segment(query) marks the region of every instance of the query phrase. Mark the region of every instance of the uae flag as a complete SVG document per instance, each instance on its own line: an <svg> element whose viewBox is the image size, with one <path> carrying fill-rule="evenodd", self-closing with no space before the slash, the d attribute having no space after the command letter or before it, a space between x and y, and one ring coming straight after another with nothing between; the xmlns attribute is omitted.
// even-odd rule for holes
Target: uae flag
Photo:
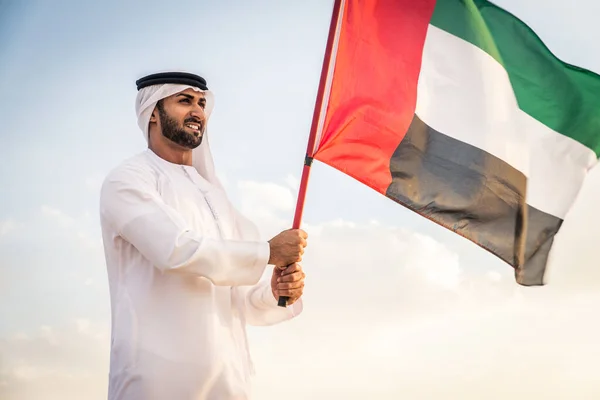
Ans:
<svg viewBox="0 0 600 400"><path fill-rule="evenodd" d="M335 5L317 105L308 160L316 159L350 176L407 208L464 237L492 253L514 268L516 281L523 285L543 285L545 272L554 239L577 196L589 171L597 162L600 149L600 76L559 60L526 24L508 12L484 0L338 0Z"/></svg>

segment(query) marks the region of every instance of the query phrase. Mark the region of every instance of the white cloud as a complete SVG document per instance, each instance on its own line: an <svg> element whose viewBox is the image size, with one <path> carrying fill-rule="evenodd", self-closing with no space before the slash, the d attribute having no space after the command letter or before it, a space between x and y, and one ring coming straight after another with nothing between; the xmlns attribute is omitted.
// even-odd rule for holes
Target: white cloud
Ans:
<svg viewBox="0 0 600 400"><path fill-rule="evenodd" d="M42 398L50 400L83 398L92 400L106 398L106 377L108 362L108 327L104 324L93 323L88 320L80 319L63 326L42 326L37 330L28 335L17 335L7 339L0 339L0 353L2 357L0 368L0 398L7 400L25 400Z"/></svg>
<svg viewBox="0 0 600 400"><path fill-rule="evenodd" d="M91 214L87 211L78 217L74 217L63 211L47 205L42 205L40 209L43 216L54 223L60 228L64 229L72 238L76 239L78 243L88 249L99 250L102 246L101 238L97 234L93 234L90 232L89 225L92 220Z"/></svg>
<svg viewBox="0 0 600 400"><path fill-rule="evenodd" d="M462 271L459 264L458 255L450 250L445 246L429 237L414 233L410 236L406 243L402 243L406 250L404 260L406 264L405 271L409 274L423 276L428 283L447 289L457 289L460 283Z"/></svg>
<svg viewBox="0 0 600 400"><path fill-rule="evenodd" d="M67 228L71 228L76 224L76 220L62 211L53 207L46 205L41 205L41 212L43 216L50 218L62 227Z"/></svg>
<svg viewBox="0 0 600 400"><path fill-rule="evenodd" d="M502 275L496 271L489 271L487 274L487 276L491 281L496 282L500 282L502 279Z"/></svg>
<svg viewBox="0 0 600 400"><path fill-rule="evenodd" d="M81 318L82 319L78 319L75 321L77 326L77 331L81 333L88 333L90 329L91 325L91 321L89 319Z"/></svg>
<svg viewBox="0 0 600 400"><path fill-rule="evenodd" d="M293 209L295 203L295 199L290 189L270 182L241 181L238 186L239 190L244 194L242 198L243 208L247 212L252 212L253 210L260 209L263 211L269 210L270 212L277 211L287 211Z"/></svg>
<svg viewBox="0 0 600 400"><path fill-rule="evenodd" d="M0 237L7 235L14 231L18 226L17 222L15 220L11 219L7 219L3 221L0 221Z"/></svg>
<svg viewBox="0 0 600 400"><path fill-rule="evenodd" d="M285 229L290 229L296 200L290 188L269 182L242 181L237 184L241 204L240 211L257 223L262 234L265 238L270 237Z"/></svg>
<svg viewBox="0 0 600 400"><path fill-rule="evenodd" d="M288 174L285 180L286 183L292 190L297 191L299 190L300 182L300 180L293 175L292 174Z"/></svg>
<svg viewBox="0 0 600 400"><path fill-rule="evenodd" d="M55 346L59 344L58 342L58 338L54 332L52 327L47 325L44 325L40 327L40 336L46 340L50 345Z"/></svg>

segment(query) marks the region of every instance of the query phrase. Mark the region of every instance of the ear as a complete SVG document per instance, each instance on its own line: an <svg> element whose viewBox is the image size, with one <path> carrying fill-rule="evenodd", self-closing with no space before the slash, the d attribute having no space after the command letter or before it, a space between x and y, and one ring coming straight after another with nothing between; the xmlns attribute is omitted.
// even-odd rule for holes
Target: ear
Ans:
<svg viewBox="0 0 600 400"><path fill-rule="evenodd" d="M156 107L155 107L150 117L149 122L152 123L156 123L158 120L158 111Z"/></svg>

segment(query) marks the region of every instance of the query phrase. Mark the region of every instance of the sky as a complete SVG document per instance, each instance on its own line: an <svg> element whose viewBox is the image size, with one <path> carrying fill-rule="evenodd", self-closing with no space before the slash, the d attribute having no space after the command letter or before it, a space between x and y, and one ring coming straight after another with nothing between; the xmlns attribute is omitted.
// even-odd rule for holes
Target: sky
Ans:
<svg viewBox="0 0 600 400"><path fill-rule="evenodd" d="M332 0L178 1L105 1L101 2L0 0L0 123L0 160L0 346L0 400L106 399L109 349L110 307L98 215L98 190L106 173L124 159L143 150L146 145L134 119L135 79L165 69L186 70L203 75L216 95L216 107L211 119L211 144L219 172L234 203L258 224L266 239L291 226L331 13ZM310 238L303 264L307 276L302 316L279 326L249 329L253 357L257 367L256 398L263 400L321 398L367 399L600 399L600 321L600 269L596 258L600 241L600 219L596 205L600 199L600 169L592 170L556 241L546 287L526 289L515 284L511 268L478 247L403 208L339 172L316 162L311 175L302 223ZM600 73L598 3L594 0L496 0L498 4L526 21L559 58Z"/></svg>

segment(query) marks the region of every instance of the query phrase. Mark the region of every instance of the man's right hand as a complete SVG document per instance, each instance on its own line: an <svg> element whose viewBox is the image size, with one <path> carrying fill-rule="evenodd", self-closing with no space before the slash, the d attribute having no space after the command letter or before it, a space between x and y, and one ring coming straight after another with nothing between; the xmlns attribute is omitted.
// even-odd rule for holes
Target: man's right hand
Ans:
<svg viewBox="0 0 600 400"><path fill-rule="evenodd" d="M281 232L270 240L269 239L270 251L270 255L269 264L284 268L290 265L301 261L304 249L307 245L307 233L300 229L291 229Z"/></svg>

